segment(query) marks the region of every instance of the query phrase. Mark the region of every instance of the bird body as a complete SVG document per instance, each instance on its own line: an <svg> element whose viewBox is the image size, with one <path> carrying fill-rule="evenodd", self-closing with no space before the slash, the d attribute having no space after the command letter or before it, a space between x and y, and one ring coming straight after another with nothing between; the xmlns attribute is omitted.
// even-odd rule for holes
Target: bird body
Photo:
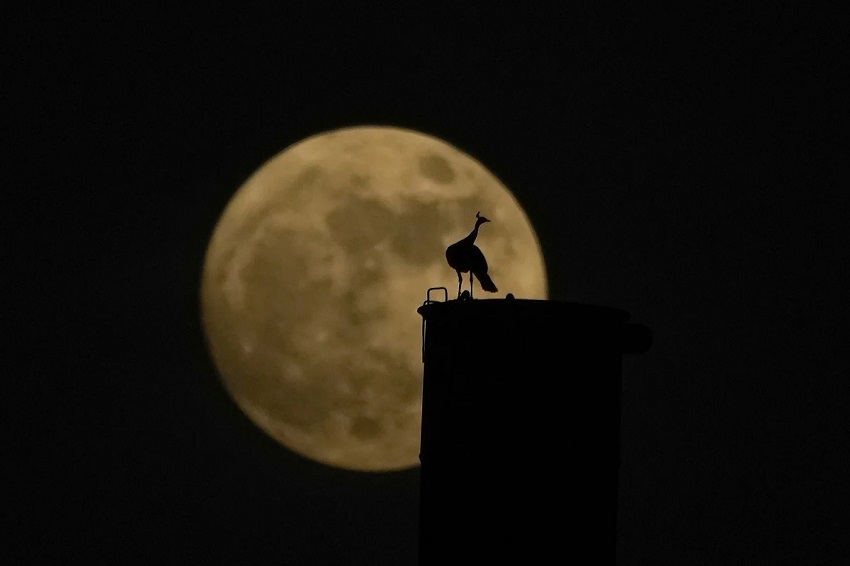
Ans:
<svg viewBox="0 0 850 566"><path fill-rule="evenodd" d="M463 277L463 273L470 273L470 296L472 296L473 279L477 278L483 290L496 293L498 289L488 274L488 265L484 254L475 244L481 224L490 221L477 212L475 226L471 232L464 238L448 246L445 253L448 264L458 273L458 297L460 297Z"/></svg>

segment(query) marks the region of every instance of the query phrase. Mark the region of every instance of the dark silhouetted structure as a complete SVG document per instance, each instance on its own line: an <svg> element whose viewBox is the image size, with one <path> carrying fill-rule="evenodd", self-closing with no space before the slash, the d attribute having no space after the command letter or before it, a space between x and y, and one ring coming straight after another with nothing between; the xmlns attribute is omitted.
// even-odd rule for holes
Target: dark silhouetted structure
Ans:
<svg viewBox="0 0 850 566"><path fill-rule="evenodd" d="M623 354L644 352L651 344L648 328L628 322L629 313L609 307L540 300L519 300L508 294L507 299L427 301L417 310L423 317L424 388L421 445L421 496L419 538L419 566L451 564L542 564L570 559L597 564L613 564L616 560L616 516L618 489L621 367Z"/></svg>
<svg viewBox="0 0 850 566"><path fill-rule="evenodd" d="M470 272L470 297L473 293L473 278L477 278L482 288L489 292L497 292L498 289L488 274L488 266L485 256L474 243L477 237L480 225L491 221L477 213L474 228L466 237L448 247L445 253L448 264L457 271L458 281L458 298L461 294L462 280L462 273Z"/></svg>

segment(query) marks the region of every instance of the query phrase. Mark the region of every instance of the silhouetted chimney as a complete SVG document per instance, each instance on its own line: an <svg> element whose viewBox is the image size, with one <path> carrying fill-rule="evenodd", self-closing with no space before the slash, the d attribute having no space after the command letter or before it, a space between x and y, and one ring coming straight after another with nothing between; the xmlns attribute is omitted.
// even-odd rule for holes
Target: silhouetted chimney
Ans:
<svg viewBox="0 0 850 566"><path fill-rule="evenodd" d="M647 327L629 322L629 313L619 309L566 302L514 299L510 294L507 299L427 301L417 310L423 317L424 390L420 456L421 486L419 537L419 566L474 563L543 564L570 557L583 562L590 551L592 564L616 563L616 519L618 488L622 354L644 352L652 341Z"/></svg>

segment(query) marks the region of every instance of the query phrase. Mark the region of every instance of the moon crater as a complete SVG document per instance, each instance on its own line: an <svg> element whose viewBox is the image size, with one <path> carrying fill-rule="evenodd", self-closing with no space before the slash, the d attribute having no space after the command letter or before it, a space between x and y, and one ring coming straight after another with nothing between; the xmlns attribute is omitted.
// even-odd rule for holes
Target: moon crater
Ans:
<svg viewBox="0 0 850 566"><path fill-rule="evenodd" d="M455 174L452 168L446 159L436 154L431 154L420 158L419 163L420 172L427 178L442 184L447 184L453 182L455 178Z"/></svg>

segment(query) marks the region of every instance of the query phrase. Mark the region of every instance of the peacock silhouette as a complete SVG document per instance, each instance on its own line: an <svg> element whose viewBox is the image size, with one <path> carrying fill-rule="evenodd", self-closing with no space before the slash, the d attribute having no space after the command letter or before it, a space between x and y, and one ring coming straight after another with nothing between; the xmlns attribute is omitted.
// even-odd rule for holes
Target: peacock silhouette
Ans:
<svg viewBox="0 0 850 566"><path fill-rule="evenodd" d="M488 273L488 265L484 254L475 244L481 224L491 221L477 212L475 225L471 232L464 238L448 246L445 253L448 264L457 272L458 280L458 298L460 297L463 279L462 273L469 273L469 287L470 298L473 298L473 279L477 278L483 290L489 292L497 292L498 290Z"/></svg>

